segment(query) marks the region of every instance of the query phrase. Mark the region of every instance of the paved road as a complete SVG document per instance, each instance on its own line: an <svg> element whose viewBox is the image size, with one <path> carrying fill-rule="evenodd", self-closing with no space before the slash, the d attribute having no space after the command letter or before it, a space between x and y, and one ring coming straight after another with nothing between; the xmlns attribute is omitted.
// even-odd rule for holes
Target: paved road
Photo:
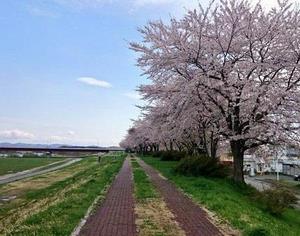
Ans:
<svg viewBox="0 0 300 236"><path fill-rule="evenodd" d="M165 179L153 168L140 159L137 159L141 166L145 171L150 178L153 184L154 184L161 194L168 207L172 212L175 216L176 220L185 232L187 236L218 236L223 235L218 229L208 218L207 213L196 204L189 198L177 189L175 185L166 179Z"/></svg>
<svg viewBox="0 0 300 236"><path fill-rule="evenodd" d="M133 186L132 171L130 163L128 157L124 163L122 168L111 186L109 190L103 203L99 207L94 214L90 215L80 232L79 235L84 236L136 236L135 216L134 211Z"/></svg>
<svg viewBox="0 0 300 236"><path fill-rule="evenodd" d="M264 180L256 178L257 177L251 177L245 176L245 182L249 185L250 185L255 188L259 191L262 191L267 190L273 187L272 186L270 183L264 181Z"/></svg>
<svg viewBox="0 0 300 236"><path fill-rule="evenodd" d="M53 163L49 165L36 168L16 173L3 176L0 176L0 184L5 184L16 181L42 174L60 169L70 165L77 162L81 160L81 158L75 158L77 159L72 159L66 162L65 161L60 165L55 165L58 163Z"/></svg>
<svg viewBox="0 0 300 236"><path fill-rule="evenodd" d="M129 158L127 158L124 163L122 168L110 188L103 203L96 209L95 213L89 216L85 224L81 229L79 233L80 236L136 236L137 234L135 222L134 199L133 195L134 185L132 175L132 170ZM177 221L185 232L187 236L219 236L223 235L213 223L209 221L206 212L176 188L177 187L159 174L160 173L142 161L138 160L142 167L149 176L151 180L160 192L168 207L173 213Z"/></svg>

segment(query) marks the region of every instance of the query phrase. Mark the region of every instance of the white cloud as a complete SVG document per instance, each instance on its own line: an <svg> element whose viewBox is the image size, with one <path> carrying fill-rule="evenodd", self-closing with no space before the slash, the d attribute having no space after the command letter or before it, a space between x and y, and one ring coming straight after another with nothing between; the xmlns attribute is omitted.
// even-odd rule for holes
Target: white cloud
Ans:
<svg viewBox="0 0 300 236"><path fill-rule="evenodd" d="M136 92L127 92L129 93L125 93L124 96L125 96L132 99L140 100L141 98L141 96Z"/></svg>
<svg viewBox="0 0 300 236"><path fill-rule="evenodd" d="M49 137L49 139L50 143L61 142L68 140L67 139L67 137L63 136L55 135L53 135Z"/></svg>
<svg viewBox="0 0 300 236"><path fill-rule="evenodd" d="M16 129L12 130L8 130L0 131L0 138L5 139L32 139L36 136L34 134L24 131Z"/></svg>
<svg viewBox="0 0 300 236"><path fill-rule="evenodd" d="M94 86L105 88L110 88L113 86L108 82L96 79L92 77L79 77L81 78L76 79L81 82L89 85Z"/></svg>
<svg viewBox="0 0 300 236"><path fill-rule="evenodd" d="M71 130L69 130L68 132L67 130L67 135L72 136L76 135L75 134L75 132Z"/></svg>

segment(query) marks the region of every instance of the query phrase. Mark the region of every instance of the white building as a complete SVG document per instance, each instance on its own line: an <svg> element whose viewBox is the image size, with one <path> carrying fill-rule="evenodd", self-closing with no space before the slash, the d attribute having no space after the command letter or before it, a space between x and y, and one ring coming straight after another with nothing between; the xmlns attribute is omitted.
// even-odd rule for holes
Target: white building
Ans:
<svg viewBox="0 0 300 236"><path fill-rule="evenodd" d="M259 157L255 154L245 154L244 157L244 171L249 173L252 167L256 173L261 174L267 173L271 172L271 165L268 161L261 157Z"/></svg>
<svg viewBox="0 0 300 236"><path fill-rule="evenodd" d="M300 149L292 148L284 148L280 149L276 152L271 153L267 155L260 154L264 156L259 157L258 154L253 153L249 153L244 155L244 171L249 173L251 168L253 168L255 172L259 174L263 174L273 172L278 172L283 174L290 175L300 174Z"/></svg>

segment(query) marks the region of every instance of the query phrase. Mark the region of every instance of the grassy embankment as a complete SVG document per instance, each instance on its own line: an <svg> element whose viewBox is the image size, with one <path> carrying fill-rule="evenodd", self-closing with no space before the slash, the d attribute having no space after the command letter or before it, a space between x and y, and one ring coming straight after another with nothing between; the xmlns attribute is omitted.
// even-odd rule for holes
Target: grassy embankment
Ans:
<svg viewBox="0 0 300 236"><path fill-rule="evenodd" d="M300 183L296 181L290 180L280 179L279 184L277 181L273 180L271 182L275 185L286 187L292 190L297 194L300 195Z"/></svg>
<svg viewBox="0 0 300 236"><path fill-rule="evenodd" d="M56 162L63 161L63 159L61 158L0 158L0 175L2 175L14 173L30 169L47 165Z"/></svg>
<svg viewBox="0 0 300 236"><path fill-rule="evenodd" d="M10 196L15 195L17 198L9 202L0 202L1 206L0 211L0 235L41 235L45 236L50 235L70 235L96 197L100 195L103 197L107 188L122 165L125 156L108 156L102 158L101 163L98 163L96 158L87 158L63 169L28 179L0 186L0 195Z"/></svg>
<svg viewBox="0 0 300 236"><path fill-rule="evenodd" d="M218 217L228 222L234 227L240 230L245 235L256 235L293 236L300 235L300 210L289 209L280 217L273 216L264 210L262 205L253 199L253 189L249 187L245 187L237 186L229 180L200 177L188 177L174 174L172 170L176 163L177 162L161 161L159 159L148 156L143 158L143 160L161 172L166 177L174 183L197 202L203 205L213 212L217 214ZM265 230L266 234L259 234L263 229Z"/></svg>
<svg viewBox="0 0 300 236"><path fill-rule="evenodd" d="M142 168L139 165L135 159L132 159L132 164L134 179L134 185L135 189L134 193L136 201L135 211L137 215L137 221L136 219L137 228L139 232L139 236L172 236L176 235L179 236L184 235L184 233L177 224L174 220L174 216L167 207L165 203L156 190Z"/></svg>

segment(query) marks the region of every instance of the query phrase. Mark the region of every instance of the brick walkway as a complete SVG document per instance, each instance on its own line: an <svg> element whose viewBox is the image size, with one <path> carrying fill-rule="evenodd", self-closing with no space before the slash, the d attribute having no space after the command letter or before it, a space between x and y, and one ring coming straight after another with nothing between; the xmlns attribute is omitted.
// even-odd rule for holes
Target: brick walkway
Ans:
<svg viewBox="0 0 300 236"><path fill-rule="evenodd" d="M159 172L154 169L138 158L139 163L142 167L149 176L153 183L160 192L166 203L168 207L173 213L175 216L176 220L184 231L185 231L187 236L217 236L223 234L208 220L206 212L176 188L176 186L167 180L163 178L159 175Z"/></svg>
<svg viewBox="0 0 300 236"><path fill-rule="evenodd" d="M133 187L132 172L128 157L124 163L122 168L111 186L103 203L99 207L94 214L89 217L86 223L81 230L79 235L86 236L135 236L136 234L135 219L134 210Z"/></svg>

